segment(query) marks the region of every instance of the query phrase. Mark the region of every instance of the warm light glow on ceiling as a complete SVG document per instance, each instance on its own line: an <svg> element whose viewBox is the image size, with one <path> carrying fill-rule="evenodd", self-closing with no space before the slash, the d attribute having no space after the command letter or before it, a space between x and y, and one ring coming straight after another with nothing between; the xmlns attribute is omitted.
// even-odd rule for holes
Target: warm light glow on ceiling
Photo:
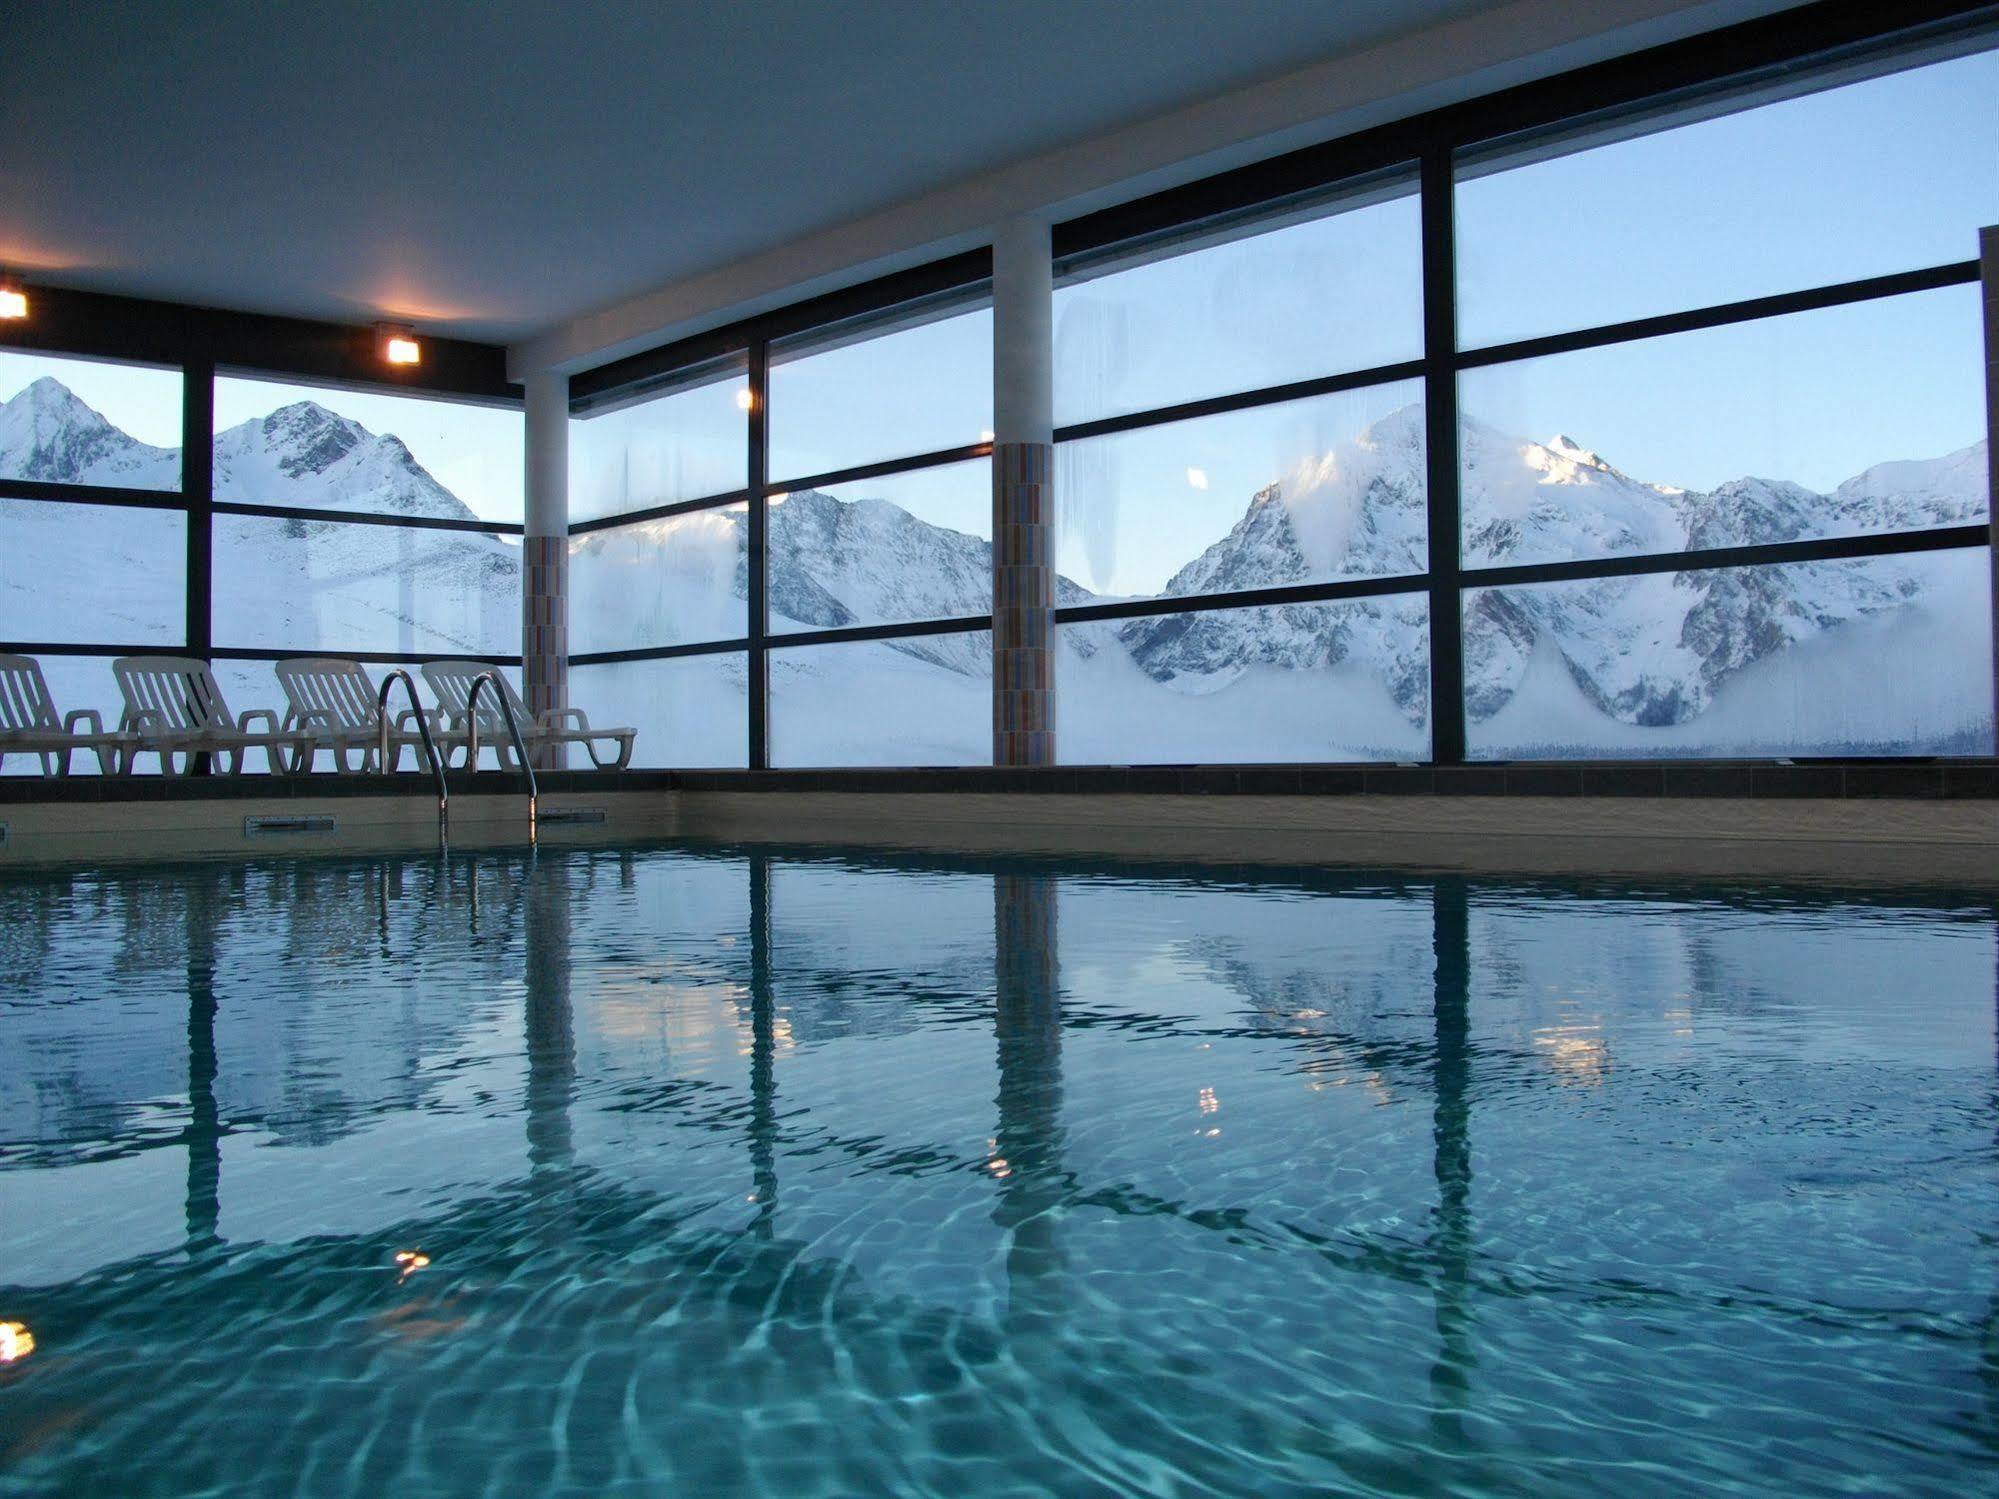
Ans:
<svg viewBox="0 0 1999 1499"><path fill-rule="evenodd" d="M22 1323L11 1321L0 1321L0 1365L17 1363L29 1356L35 1349L35 1340L30 1330Z"/></svg>

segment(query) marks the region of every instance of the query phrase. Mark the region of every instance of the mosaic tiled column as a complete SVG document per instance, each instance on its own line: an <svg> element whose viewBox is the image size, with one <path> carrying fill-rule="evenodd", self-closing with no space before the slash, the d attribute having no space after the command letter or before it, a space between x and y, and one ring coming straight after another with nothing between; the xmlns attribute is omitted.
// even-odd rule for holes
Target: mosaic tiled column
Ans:
<svg viewBox="0 0 1999 1499"><path fill-rule="evenodd" d="M1052 266L1048 225L1017 220L995 233L993 279L994 313L993 586L993 763L998 766L1035 766L1055 763L1052 382Z"/></svg>
<svg viewBox="0 0 1999 1499"><path fill-rule="evenodd" d="M560 374L537 374L526 380L526 498L523 555L523 614L522 665L523 699L535 717L568 707L568 515L567 476L568 378ZM537 769L566 768L567 752L560 746L536 751Z"/></svg>
<svg viewBox="0 0 1999 1499"><path fill-rule="evenodd" d="M1000 443L993 453L993 536L994 764L1001 766L1044 766L1055 762L1055 717L1053 672L1052 443Z"/></svg>

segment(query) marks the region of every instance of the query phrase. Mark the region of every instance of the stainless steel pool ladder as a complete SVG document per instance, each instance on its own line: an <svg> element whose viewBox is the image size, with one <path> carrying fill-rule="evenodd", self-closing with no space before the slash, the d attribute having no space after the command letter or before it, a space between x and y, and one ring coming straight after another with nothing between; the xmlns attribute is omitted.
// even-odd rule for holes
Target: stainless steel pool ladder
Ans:
<svg viewBox="0 0 1999 1499"><path fill-rule="evenodd" d="M537 779L523 740L509 694L497 671L487 671L478 674L473 680L467 698L467 769L476 770L479 747L477 705L481 689L490 683L528 785L528 828L530 844L536 843L539 817Z"/></svg>
<svg viewBox="0 0 1999 1499"><path fill-rule="evenodd" d="M448 841L448 794L444 766L411 677L406 670L394 669L386 674L378 694L378 766L385 775L391 770L390 749L391 727L387 708L391 690L398 680L406 690L420 735L422 747L437 784L438 831L441 847Z"/></svg>

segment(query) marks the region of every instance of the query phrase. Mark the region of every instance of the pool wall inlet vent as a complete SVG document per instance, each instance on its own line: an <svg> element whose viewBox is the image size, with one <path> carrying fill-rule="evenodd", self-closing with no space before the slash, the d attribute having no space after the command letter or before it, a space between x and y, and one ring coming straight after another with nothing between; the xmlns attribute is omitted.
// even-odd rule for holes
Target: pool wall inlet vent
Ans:
<svg viewBox="0 0 1999 1499"><path fill-rule="evenodd" d="M604 824L607 819L605 808L556 808L539 811L538 820L544 824Z"/></svg>
<svg viewBox="0 0 1999 1499"><path fill-rule="evenodd" d="M271 834L306 833L329 833L336 830L336 820L329 815L252 816L244 818L244 836L249 837Z"/></svg>

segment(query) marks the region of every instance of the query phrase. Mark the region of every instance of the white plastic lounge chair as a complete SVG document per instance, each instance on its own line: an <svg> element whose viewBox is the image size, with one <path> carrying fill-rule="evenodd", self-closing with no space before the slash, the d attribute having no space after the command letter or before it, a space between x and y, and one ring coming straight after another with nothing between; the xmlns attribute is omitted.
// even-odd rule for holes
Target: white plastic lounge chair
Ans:
<svg viewBox="0 0 1999 1499"><path fill-rule="evenodd" d="M42 774L70 775L71 753L79 748L94 751L103 774L117 774L129 769L130 762L125 753L133 738L128 734L104 729L101 716L96 709L77 709L59 719L39 664L33 657L0 653L0 766L8 754L30 754L40 758Z"/></svg>
<svg viewBox="0 0 1999 1499"><path fill-rule="evenodd" d="M391 721L389 765L378 767L381 718L377 687L360 663L340 658L291 658L278 661L275 671L289 704L280 730L297 733L304 742L302 765L310 770L317 750L330 751L338 773L350 772L349 752L359 755L352 768L364 773L400 770L404 747L420 750L422 741L415 712L405 708ZM441 754L450 753L439 709L423 710Z"/></svg>
<svg viewBox="0 0 1999 1499"><path fill-rule="evenodd" d="M127 766L141 753L157 753L162 774L184 774L197 754L206 753L228 756L230 774L241 774L249 750L263 749L271 772L283 774L299 768L304 744L298 731L281 731L276 713L267 709L248 710L239 718L229 711L207 661L158 655L116 658L112 666L126 704L120 728L134 735ZM184 764L175 765L176 756L185 756Z"/></svg>
<svg viewBox="0 0 1999 1499"><path fill-rule="evenodd" d="M544 748L582 744L596 768L624 769L630 759L637 730L630 728L592 728L585 712L574 708L550 711L533 719L518 694L502 675L498 680L515 712L525 747L532 756ZM467 701L475 678L495 669L487 663L464 660L439 660L425 663L421 670L445 717L455 742L463 743L467 724ZM481 748L491 745L502 768L511 768L511 744L503 717L488 689L481 693L478 729ZM612 759L599 754L598 745L615 746Z"/></svg>

